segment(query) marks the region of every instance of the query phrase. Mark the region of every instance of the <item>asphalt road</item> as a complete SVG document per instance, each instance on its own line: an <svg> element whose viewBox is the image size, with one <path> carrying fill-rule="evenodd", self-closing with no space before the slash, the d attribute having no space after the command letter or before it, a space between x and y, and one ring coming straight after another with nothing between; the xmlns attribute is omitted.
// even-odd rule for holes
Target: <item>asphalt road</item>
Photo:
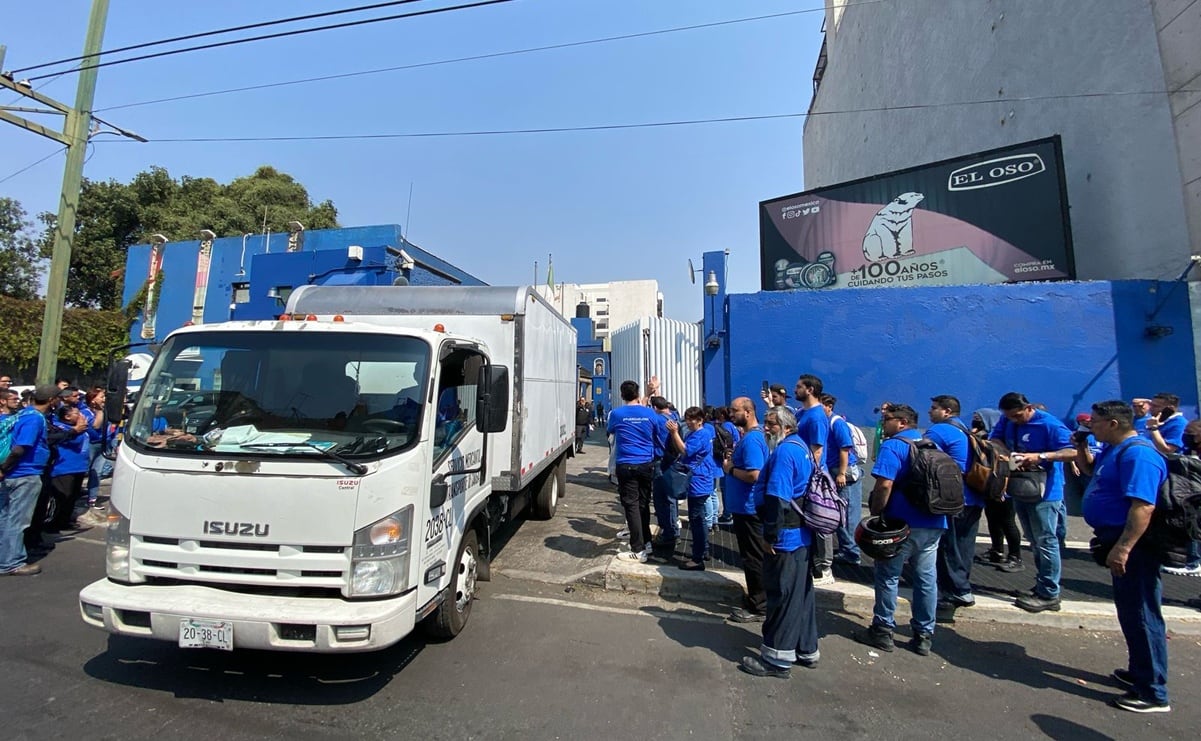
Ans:
<svg viewBox="0 0 1201 741"><path fill-rule="evenodd" d="M1103 700L1119 692L1105 675L1124 660L1119 636L1113 634L965 623L937 632L934 656L923 658L904 650L877 656L845 637L865 622L862 616L821 613L822 663L816 670L796 670L789 681L748 677L736 669L737 658L759 646L757 631L723 623L702 605L664 603L646 595L617 595L582 586L549 585L505 577L485 585L465 633L445 644L413 638L376 655L340 657L246 652L185 651L168 644L110 637L81 623L74 599L79 588L102 573L102 546L82 539L60 544L37 577L0 579L0 736L7 739L280 738L622 738L890 738L1051 738L1062 739L1195 738L1201 719L1197 671L1201 645L1193 636L1171 640L1173 713L1143 717L1108 708Z"/></svg>

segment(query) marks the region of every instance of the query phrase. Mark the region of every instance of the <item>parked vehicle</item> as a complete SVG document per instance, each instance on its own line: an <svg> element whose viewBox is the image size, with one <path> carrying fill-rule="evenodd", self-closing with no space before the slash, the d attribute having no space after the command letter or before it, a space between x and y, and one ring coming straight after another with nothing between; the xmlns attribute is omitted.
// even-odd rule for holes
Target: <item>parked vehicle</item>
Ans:
<svg viewBox="0 0 1201 741"><path fill-rule="evenodd" d="M575 397L575 329L530 287L303 287L291 294L283 320L235 322L184 327L167 337L147 374L120 447L111 493L105 577L80 591L83 621L113 633L172 641L182 646L334 652L373 651L397 642L421 622L436 636L454 637L468 621L478 580L488 580L493 532L529 505L537 517L553 517L565 484L565 463L572 446ZM154 408L170 396L178 371L216 391L213 404L193 407L185 430L155 431ZM119 367L109 385L121 386Z"/></svg>

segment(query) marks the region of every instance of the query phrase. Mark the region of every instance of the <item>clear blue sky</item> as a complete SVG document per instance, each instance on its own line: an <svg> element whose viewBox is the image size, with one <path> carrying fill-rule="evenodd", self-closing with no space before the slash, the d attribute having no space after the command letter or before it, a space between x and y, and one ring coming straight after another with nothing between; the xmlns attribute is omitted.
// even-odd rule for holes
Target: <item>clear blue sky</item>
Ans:
<svg viewBox="0 0 1201 741"><path fill-rule="evenodd" d="M180 55L100 69L96 103L99 116L150 138L357 134L586 126L804 112L809 103L824 0L518 0L512 3ZM410 183L414 189L408 235L413 242L493 284L529 282L536 260L543 281L548 252L554 255L555 280L579 283L651 278L659 280L668 317L692 321L701 316L701 285L689 285L686 259L717 248L731 250L730 291L758 290L758 201L802 189L801 118L612 131L327 142L97 144L84 171L87 178L125 180L155 164L181 175L230 180L268 163L298 178L315 200L332 199L343 225L404 223ZM112 0L104 48L240 24L364 4L366 0L282 0L179 2ZM7 4L0 42L8 46L8 70L80 53L91 0ZM807 9L815 12L635 39L110 111L106 107L187 93L430 61ZM0 185L0 195L17 198L31 215L56 208L64 156L58 155ZM57 144L7 124L0 124L0 179L58 148ZM68 75L37 89L72 103L76 77ZM451 2L435 1L379 11L378 15Z"/></svg>

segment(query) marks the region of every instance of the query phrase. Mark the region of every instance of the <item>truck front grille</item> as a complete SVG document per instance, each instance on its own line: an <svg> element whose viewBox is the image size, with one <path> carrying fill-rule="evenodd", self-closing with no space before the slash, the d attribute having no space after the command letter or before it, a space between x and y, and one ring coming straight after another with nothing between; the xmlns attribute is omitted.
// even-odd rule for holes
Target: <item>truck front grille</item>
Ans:
<svg viewBox="0 0 1201 741"><path fill-rule="evenodd" d="M331 589L341 591L350 567L350 548L324 545L312 546L181 539L136 535L131 538L131 552L137 572L148 579L180 581L232 588Z"/></svg>

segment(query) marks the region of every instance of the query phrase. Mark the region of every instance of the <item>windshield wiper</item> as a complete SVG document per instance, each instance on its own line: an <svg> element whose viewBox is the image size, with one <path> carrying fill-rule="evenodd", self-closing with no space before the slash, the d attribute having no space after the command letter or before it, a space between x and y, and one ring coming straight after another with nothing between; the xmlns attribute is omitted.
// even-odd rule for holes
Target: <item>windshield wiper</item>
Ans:
<svg viewBox="0 0 1201 741"><path fill-rule="evenodd" d="M302 447L316 451L324 457L338 462L344 465L352 472L360 476L365 475L369 469L364 465L347 459L326 449L307 441L301 442L250 442L239 444L239 449L270 448L293 448Z"/></svg>

